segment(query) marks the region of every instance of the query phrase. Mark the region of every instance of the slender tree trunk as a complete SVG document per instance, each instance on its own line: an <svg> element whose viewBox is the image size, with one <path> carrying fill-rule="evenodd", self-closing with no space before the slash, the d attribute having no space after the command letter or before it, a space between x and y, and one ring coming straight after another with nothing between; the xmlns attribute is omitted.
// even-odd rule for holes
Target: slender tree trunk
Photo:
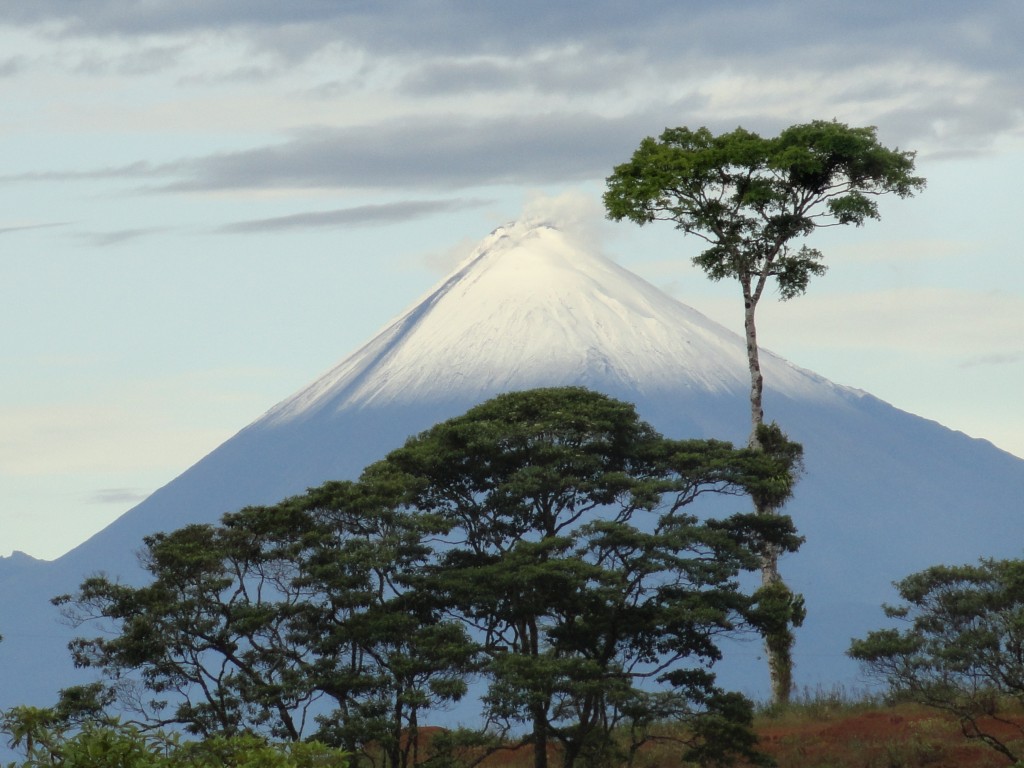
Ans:
<svg viewBox="0 0 1024 768"><path fill-rule="evenodd" d="M762 448L758 435L758 427L764 423L763 399L763 377L760 366L755 317L757 303L760 296L760 286L756 293L751 291L750 282L742 283L744 298L744 324L749 373L751 382L750 395L751 430L748 446L758 451ZM793 685L792 672L792 635L787 626L775 632L766 632L764 638L773 703L777 705L788 703ZM785 586L778 569L779 551L777 547L771 546L766 553L761 563L762 587ZM755 512L761 515L777 515L779 511L756 499Z"/></svg>
<svg viewBox="0 0 1024 768"><path fill-rule="evenodd" d="M744 285L744 324L749 373L751 382L750 397L751 421L751 432L748 443L751 448L760 449L760 444L757 433L759 426L763 424L764 419L763 406L763 378L760 367L755 318L755 314L757 302L750 293L749 286Z"/></svg>

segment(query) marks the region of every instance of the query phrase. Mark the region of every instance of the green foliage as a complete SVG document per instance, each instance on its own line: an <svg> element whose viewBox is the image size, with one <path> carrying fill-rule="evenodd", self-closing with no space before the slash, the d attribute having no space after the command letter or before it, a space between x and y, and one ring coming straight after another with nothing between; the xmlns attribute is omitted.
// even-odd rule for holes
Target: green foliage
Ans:
<svg viewBox="0 0 1024 768"><path fill-rule="evenodd" d="M345 752L314 742L271 743L251 733L231 736L216 735L201 741L183 741L177 736L158 732L143 732L136 727L111 720L95 720L75 725L62 718L57 710L28 707L17 707L5 713L0 721L0 731L8 736L10 746L25 753L25 761L8 764L8 768L211 768L346 768L349 763Z"/></svg>
<svg viewBox="0 0 1024 768"><path fill-rule="evenodd" d="M83 582L78 595L57 597L56 603L69 606L68 615L75 623L97 618L115 621L119 631L111 637L79 638L70 645L76 666L100 668L112 682L111 690L133 699L139 714L162 725L181 723L195 734L236 733L254 724L267 723L273 735L294 740L300 736L294 710L304 711L313 697L296 683L301 675L300 649L288 636L291 615L287 577L292 550L278 539L230 524L220 526L192 525L170 534L158 534L145 539L145 565L154 578L148 586L136 588L114 583L99 575ZM123 674L137 671L142 688L154 696L147 698ZM168 712L168 701L176 702Z"/></svg>
<svg viewBox="0 0 1024 768"><path fill-rule="evenodd" d="M673 717L698 723L732 719L737 709L716 710L719 694L712 675L693 674L695 665L712 665L720 656L718 637L745 630L759 630L784 619L786 608L738 590L738 573L755 569L769 545L792 551L800 544L788 518L760 519L741 514L722 520L701 520L683 510L701 494L758 492L788 495L791 469L800 449L779 439L777 452L738 450L718 441L668 441L639 419L631 406L580 388L537 390L500 396L415 438L385 459L386 468L407 478L413 492L407 503L446 522L448 543L429 572L430 590L482 634L489 688L483 704L489 720L509 732L528 724L538 766L544 763L549 738L560 743L565 764L611 760L612 732L622 724L648 721L671 700ZM722 728L713 739L722 750L739 749L738 740L721 741ZM668 693L653 696L645 689L661 685Z"/></svg>
<svg viewBox="0 0 1024 768"><path fill-rule="evenodd" d="M400 730L413 726L418 709L458 699L466 690L465 677L472 669L474 649L461 625L444 621L428 602L417 600L402 587L431 551L420 540L432 528L425 519L401 514L385 504L385 488L347 483L332 483L271 507L253 507L226 516L220 526L195 526L146 538L145 563L153 579L147 586L127 587L97 576L84 581L77 595L56 598L73 622L107 624L114 632L73 641L71 648L76 665L101 669L109 684L104 694L150 725L183 725L189 733L206 736L257 731L276 739L299 741L311 724L320 723L320 737L354 751L370 740L387 747L398 766ZM81 691L64 691L61 707Z"/></svg>
<svg viewBox="0 0 1024 768"><path fill-rule="evenodd" d="M767 279L774 277L784 300L804 293L812 277L825 273L821 252L795 242L822 226L858 225L880 217L876 197L889 193L906 198L924 187L924 179L914 176L914 153L888 149L878 142L875 127L851 127L835 121L818 121L789 127L773 138L764 138L742 128L715 136L706 127L695 130L683 127L666 129L658 139L645 137L629 162L615 167L603 199L610 219L629 219L641 225L656 220L670 220L684 233L704 239L710 246L692 260L713 279L737 278L756 303Z"/></svg>
<svg viewBox="0 0 1024 768"><path fill-rule="evenodd" d="M221 766L236 766L240 768L346 768L349 764L348 756L343 751L315 742L295 742L271 743L251 733L232 737L217 735L198 742L183 743L174 750L168 768L180 766L196 766L200 768L217 768Z"/></svg>
<svg viewBox="0 0 1024 768"><path fill-rule="evenodd" d="M477 746L486 754L503 736L526 727L538 768L546 764L549 741L560 745L565 766L606 764L636 750L651 723L669 718L688 724L692 737L684 747L710 760L753 753L747 704L719 690L709 669L721 656L718 638L742 632L785 631L802 617L802 604L793 595L741 590L738 576L757 567L766 551L793 551L801 544L788 517L738 514L722 519L700 519L687 508L703 494L755 495L780 500L789 496L801 451L775 428L764 428L764 450L737 449L719 441L669 441L640 419L632 406L579 387L504 394L415 437L364 472L357 483L330 483L273 506L248 508L225 517L220 526L195 526L145 539L150 584L134 588L96 577L84 581L78 594L56 599L76 622L106 621L114 632L73 642L75 663L103 671L108 686L66 690L61 704L67 712L98 713L115 697L149 725L179 724L207 738L256 732L297 743L313 721L317 738L352 752L382 754L390 768L423 763L417 732L419 713L462 698L474 676L487 681L482 710L492 731ZM437 761L453 761L452 740L442 741ZM628 747L612 736L621 725L635 735Z"/></svg>
<svg viewBox="0 0 1024 768"><path fill-rule="evenodd" d="M936 566L911 575L895 585L905 604L885 607L886 615L907 624L906 629L882 629L852 643L848 654L864 663L867 670L889 684L892 694L952 713L959 719L964 734L987 744L1014 762L1024 757L1019 745L1003 736L1009 729L1024 739L1024 729L1001 714L1007 701L1024 702L1024 560L981 560L978 565Z"/></svg>

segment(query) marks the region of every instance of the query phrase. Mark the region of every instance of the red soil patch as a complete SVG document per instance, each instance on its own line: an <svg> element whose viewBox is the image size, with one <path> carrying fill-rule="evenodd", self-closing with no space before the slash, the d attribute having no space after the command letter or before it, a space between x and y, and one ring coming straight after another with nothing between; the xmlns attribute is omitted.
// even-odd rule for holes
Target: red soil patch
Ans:
<svg viewBox="0 0 1024 768"><path fill-rule="evenodd" d="M779 768L910 768L917 766L932 768L1007 768L1009 761L990 747L978 741L965 738L955 720L939 712L911 705L901 705L859 712L841 711L815 716L808 714L789 714L776 719L762 719L757 728L761 750L775 759ZM533 746L527 745L514 749L497 750L480 763L479 768L530 768L533 764ZM655 746L651 753L644 749L637 765L641 768L676 768L679 764L677 751L672 751L673 759L662 758ZM444 729L425 726L419 729L421 754L425 754L433 737ZM1012 725L992 724L993 733L1009 741L1022 738ZM549 766L557 768L562 760L553 744L549 749ZM1024 738L1014 746L1024 753ZM1014 720L1024 725L1024 713Z"/></svg>
<svg viewBox="0 0 1024 768"><path fill-rule="evenodd" d="M978 740L965 738L955 720L939 712L911 706L901 706L817 719L767 721L757 729L761 739L761 748L777 760L780 768L806 768L810 766L930 766L934 768L995 768L1009 765L1006 758ZM992 732L1008 740L1021 737L1011 725L991 724Z"/></svg>

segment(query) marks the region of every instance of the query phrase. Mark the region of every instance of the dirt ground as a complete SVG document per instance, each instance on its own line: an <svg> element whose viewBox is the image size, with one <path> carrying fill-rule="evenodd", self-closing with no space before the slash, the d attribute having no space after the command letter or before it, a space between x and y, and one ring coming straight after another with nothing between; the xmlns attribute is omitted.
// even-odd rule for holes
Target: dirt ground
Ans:
<svg viewBox="0 0 1024 768"><path fill-rule="evenodd" d="M996 768L1011 765L1006 758L987 745L965 738L956 721L933 710L906 705L820 719L801 719L790 722L783 718L776 722L767 721L758 728L762 749L776 759L780 768L852 767L865 768L897 768L928 765L934 768ZM1002 738L1020 738L1022 734L1011 726L994 724L994 732Z"/></svg>
<svg viewBox="0 0 1024 768"><path fill-rule="evenodd" d="M829 712L818 715L798 713L760 720L757 730L761 740L761 749L775 759L779 768L1003 768L1012 765L1005 757L979 741L965 738L955 720L936 711L912 705L873 709ZM478 768L530 768L533 763L532 747L499 751L483 761ZM994 725L994 732L1007 740L1022 739L1016 746L1024 753L1024 731L1015 731L1014 725ZM651 751L643 750L637 761L638 768L660 768L661 759L656 748ZM423 728L420 734L424 748L441 729ZM555 768L562 762L553 746L549 751L549 764ZM680 765L677 758L666 761L664 768L676 768ZM1024 727L1024 714L1013 719Z"/></svg>

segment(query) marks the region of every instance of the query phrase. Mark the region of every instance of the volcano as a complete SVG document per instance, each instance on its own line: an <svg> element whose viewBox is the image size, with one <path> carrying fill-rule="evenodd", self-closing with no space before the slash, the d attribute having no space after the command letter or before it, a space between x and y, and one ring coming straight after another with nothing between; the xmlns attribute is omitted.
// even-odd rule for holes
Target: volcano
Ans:
<svg viewBox="0 0 1024 768"><path fill-rule="evenodd" d="M134 556L144 535L216 519L245 505L271 503L332 479L351 478L413 434L502 392L541 386L582 385L636 404L640 415L669 437L701 437L746 442L748 377L743 339L612 262L585 249L551 224L534 221L511 224L494 231L448 278L356 352L307 387L276 406L105 529L53 563L11 557L0 560L0 706L53 703L58 689L81 679L71 667L65 645L75 631L62 625L49 597L74 590L84 577L99 570L131 583L142 577ZM882 624L881 603L895 598L890 582L929 565L1019 555L1024 532L1024 461L989 444L902 411L862 391L836 384L763 350L766 414L805 449L805 473L788 508L807 544L782 562L782 572L792 588L805 596L809 617L797 636L795 679L805 686L857 685L857 667L843 655L850 639ZM768 694L767 672L758 641L730 646L720 677L724 685L761 699Z"/></svg>

